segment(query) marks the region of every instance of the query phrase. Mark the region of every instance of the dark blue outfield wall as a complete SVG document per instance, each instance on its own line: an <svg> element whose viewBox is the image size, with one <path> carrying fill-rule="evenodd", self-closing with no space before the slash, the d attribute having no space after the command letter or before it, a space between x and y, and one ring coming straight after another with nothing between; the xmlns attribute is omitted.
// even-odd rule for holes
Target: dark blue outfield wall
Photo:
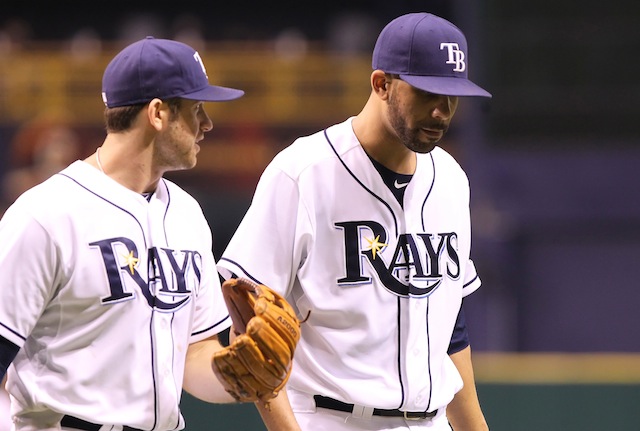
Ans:
<svg viewBox="0 0 640 431"><path fill-rule="evenodd" d="M640 354L504 354L476 353L474 357L479 394L484 411L492 431L640 431ZM262 431L266 429L253 405L210 405L185 394L183 401L183 411L189 431Z"/></svg>

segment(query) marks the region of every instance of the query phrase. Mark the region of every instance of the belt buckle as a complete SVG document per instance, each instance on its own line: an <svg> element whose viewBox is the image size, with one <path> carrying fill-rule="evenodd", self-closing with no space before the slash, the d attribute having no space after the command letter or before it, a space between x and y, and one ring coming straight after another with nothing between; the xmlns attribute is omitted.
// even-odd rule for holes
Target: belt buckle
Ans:
<svg viewBox="0 0 640 431"><path fill-rule="evenodd" d="M411 412L403 411L403 416L405 420L412 420L416 421L426 419L427 417L427 412Z"/></svg>

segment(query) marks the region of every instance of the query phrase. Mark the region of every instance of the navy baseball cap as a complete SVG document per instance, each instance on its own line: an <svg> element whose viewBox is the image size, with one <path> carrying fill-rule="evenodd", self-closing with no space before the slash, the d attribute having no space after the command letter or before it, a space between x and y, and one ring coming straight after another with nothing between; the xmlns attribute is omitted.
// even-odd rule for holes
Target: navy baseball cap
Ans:
<svg viewBox="0 0 640 431"><path fill-rule="evenodd" d="M244 91L225 87L210 85L202 59L196 50L181 42L147 36L146 38L128 45L114 57L105 69L102 82L102 97L106 106L110 108L145 103L155 98L164 99L179 97L186 99L202 101L226 101L236 99L244 95Z"/></svg>
<svg viewBox="0 0 640 431"><path fill-rule="evenodd" d="M489 93L468 79L467 41L461 30L449 21L429 13L410 13L394 19L383 28L374 47L372 62L373 69L399 75L402 80L417 88L431 93L452 96L470 96L493 97Z"/></svg>

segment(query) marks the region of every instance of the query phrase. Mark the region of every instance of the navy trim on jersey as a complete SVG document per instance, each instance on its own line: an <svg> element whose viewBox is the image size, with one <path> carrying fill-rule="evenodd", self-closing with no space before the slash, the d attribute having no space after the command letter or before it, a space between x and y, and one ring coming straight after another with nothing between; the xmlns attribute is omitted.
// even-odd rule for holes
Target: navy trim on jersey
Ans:
<svg viewBox="0 0 640 431"><path fill-rule="evenodd" d="M432 182L423 202L421 211L422 217L422 230L424 231L426 230L425 221L425 216L424 218L425 211L424 209L426 205L426 203L434 186L435 182L436 174L435 162L433 156L434 155L430 153L430 159L431 157L433 175L432 178Z"/></svg>
<svg viewBox="0 0 640 431"><path fill-rule="evenodd" d="M476 273L476 276L471 280L463 285L463 289L464 288L468 286L474 282L478 279L478 275Z"/></svg>
<svg viewBox="0 0 640 431"><path fill-rule="evenodd" d="M150 369L151 379L153 387L154 419L153 425L151 429L154 429L157 423L158 419L159 410L158 391L158 384L156 380L156 373L155 371L157 368L156 349L154 348L156 345L156 339L155 341L153 326L156 313L157 312L155 308L151 308L151 317L149 321L149 337L151 341L151 347L150 351L151 357L151 365Z"/></svg>
<svg viewBox="0 0 640 431"><path fill-rule="evenodd" d="M427 341L427 367L429 375L429 399L426 411L429 411L431 407L433 386L433 380L431 366L431 338L429 320L430 298L426 298L427 302L425 317L426 321Z"/></svg>
<svg viewBox="0 0 640 431"><path fill-rule="evenodd" d="M24 341L26 341L26 337L23 336L11 328L2 323L0 323L0 327L1 326L5 328L9 331L17 336Z"/></svg>
<svg viewBox="0 0 640 431"><path fill-rule="evenodd" d="M222 261L226 261L231 263L238 268L242 270L246 278L248 278L254 282L258 284L265 284L259 281L259 280L248 273L245 268L244 268L238 263L230 259L222 257L220 260ZM235 278L239 277L236 274L232 273L233 274L231 278Z"/></svg>
<svg viewBox="0 0 640 431"><path fill-rule="evenodd" d="M400 403L398 407L399 410L404 403L405 397L405 393L403 377L403 372L402 365L403 365L401 349L398 349L397 362L398 360L398 380L400 385L401 393L401 398ZM397 335L397 342L398 346L402 346L402 333L401 335L402 326L401 322L402 310L401 311L402 305L401 300L399 296L397 296L397 328L398 326Z"/></svg>
<svg viewBox="0 0 640 431"><path fill-rule="evenodd" d="M20 349L19 347L4 337L0 336L0 381L4 378L8 368L17 355Z"/></svg>
<svg viewBox="0 0 640 431"><path fill-rule="evenodd" d="M167 202L165 208L165 212L163 218L163 228L165 225L166 219L168 215L169 209L171 202L171 197L169 189L164 180L163 178L160 183L161 184L163 185L167 196ZM167 246L169 242L166 229L164 229L165 243Z"/></svg>
<svg viewBox="0 0 640 431"><path fill-rule="evenodd" d="M209 331L220 325L225 321L229 319L230 317L228 314L227 317L224 318L207 328L204 329L200 331L193 332L191 335L193 336L201 334Z"/></svg>
<svg viewBox="0 0 640 431"><path fill-rule="evenodd" d="M366 187L349 168L339 155L336 149L330 140L327 133L327 128L323 132L326 139L332 150L340 162L347 171L354 179L358 184L379 201L388 209L391 214L394 221L395 229L395 236L398 237L398 223L395 214L388 203L380 197L376 195L373 191Z"/></svg>
<svg viewBox="0 0 640 431"><path fill-rule="evenodd" d="M147 240L144 230L141 223L136 217L136 216L129 211L119 206L102 196L93 191L80 183L74 178L62 173L57 174L63 176L74 182L79 186L100 199L119 209L132 217L138 224L142 233L142 236L144 240L144 245L146 249L148 249Z"/></svg>

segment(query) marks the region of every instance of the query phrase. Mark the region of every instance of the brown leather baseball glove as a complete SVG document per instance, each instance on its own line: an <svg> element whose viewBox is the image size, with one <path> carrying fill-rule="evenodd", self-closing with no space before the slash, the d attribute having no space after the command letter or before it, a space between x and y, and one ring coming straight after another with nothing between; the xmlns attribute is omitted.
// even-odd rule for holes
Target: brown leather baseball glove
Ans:
<svg viewBox="0 0 640 431"><path fill-rule="evenodd" d="M300 323L292 307L281 295L264 285L258 284L244 278L226 280L222 285L222 291L233 323L233 327L236 337L229 346L218 352L212 357L212 369L226 390L239 402L252 402L261 401L267 404L285 385L291 372L293 355L300 336Z"/></svg>

